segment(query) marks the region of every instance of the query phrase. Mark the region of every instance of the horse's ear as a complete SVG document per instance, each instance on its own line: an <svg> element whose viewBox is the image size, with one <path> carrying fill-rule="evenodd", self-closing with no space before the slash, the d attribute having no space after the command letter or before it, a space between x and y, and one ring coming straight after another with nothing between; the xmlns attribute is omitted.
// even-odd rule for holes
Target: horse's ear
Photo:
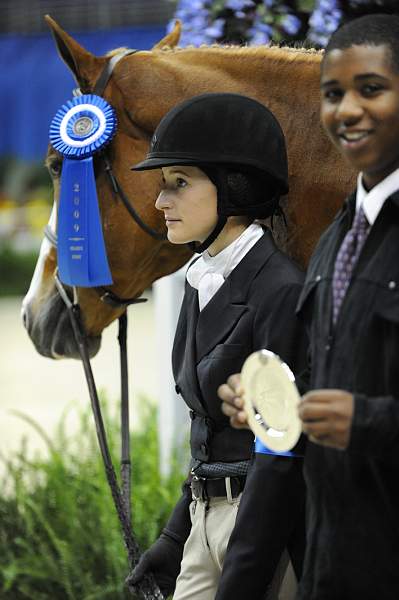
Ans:
<svg viewBox="0 0 399 600"><path fill-rule="evenodd" d="M163 38L152 48L153 50L157 49L161 49L167 47L174 48L178 43L180 39L181 31L181 22L176 19L174 29L170 33Z"/></svg>
<svg viewBox="0 0 399 600"><path fill-rule="evenodd" d="M45 15L45 19L51 30L60 56L72 72L79 86L83 92L92 90L93 85L102 69L106 59L97 57L92 54L81 46L54 21L49 15Z"/></svg>

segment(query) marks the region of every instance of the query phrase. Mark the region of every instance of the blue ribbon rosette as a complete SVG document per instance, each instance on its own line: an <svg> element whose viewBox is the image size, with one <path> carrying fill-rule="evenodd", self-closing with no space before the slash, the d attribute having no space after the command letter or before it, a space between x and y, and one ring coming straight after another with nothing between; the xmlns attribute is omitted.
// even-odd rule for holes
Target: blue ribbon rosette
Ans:
<svg viewBox="0 0 399 600"><path fill-rule="evenodd" d="M62 169L57 229L58 240L57 247L59 277L62 282L71 286L92 287L112 284L112 278L107 258L102 229L93 166L93 155L104 147L112 138L115 132L117 122L114 110L103 98L90 94L76 97L65 104L56 114L50 126L50 143L64 157Z"/></svg>

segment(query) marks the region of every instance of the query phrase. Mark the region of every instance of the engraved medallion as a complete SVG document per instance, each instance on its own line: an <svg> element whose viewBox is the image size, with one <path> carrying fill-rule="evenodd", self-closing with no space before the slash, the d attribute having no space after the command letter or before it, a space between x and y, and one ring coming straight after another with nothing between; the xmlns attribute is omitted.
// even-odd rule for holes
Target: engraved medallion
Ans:
<svg viewBox="0 0 399 600"><path fill-rule="evenodd" d="M297 412L300 396L295 383L295 377L287 365L275 354L266 350L261 350L250 355L244 363L241 373L241 380L244 391L245 410L248 416L248 422L255 435L270 449L276 452L286 452L292 449L297 443L301 434L301 423Z"/></svg>

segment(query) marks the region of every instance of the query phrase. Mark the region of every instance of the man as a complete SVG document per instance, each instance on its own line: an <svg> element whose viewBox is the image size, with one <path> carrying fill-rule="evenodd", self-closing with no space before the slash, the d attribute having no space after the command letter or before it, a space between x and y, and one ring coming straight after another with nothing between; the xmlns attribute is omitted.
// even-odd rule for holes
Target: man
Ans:
<svg viewBox="0 0 399 600"><path fill-rule="evenodd" d="M399 596L399 489L396 482L399 469L399 294L399 16L366 15L345 25L333 35L326 49L321 72L321 120L326 131L343 156L359 171L358 186L321 239L312 257L298 307L299 316L307 322L310 331L311 391L303 396L299 411L308 440L305 461L305 476L307 487L307 543L304 571L297 600L396 600ZM245 422L238 380L236 376L220 389L225 411L237 426Z"/></svg>

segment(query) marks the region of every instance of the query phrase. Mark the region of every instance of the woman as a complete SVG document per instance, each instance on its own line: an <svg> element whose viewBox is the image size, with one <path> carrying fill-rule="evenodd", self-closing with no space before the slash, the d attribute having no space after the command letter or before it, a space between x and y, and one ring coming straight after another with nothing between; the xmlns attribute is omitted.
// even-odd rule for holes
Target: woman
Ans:
<svg viewBox="0 0 399 600"><path fill-rule="evenodd" d="M269 544L270 552L261 558L259 580L249 596L264 598L284 549L295 545L303 548L303 533L295 534L301 522L304 496L300 459L266 454L257 457L267 489L258 488L256 480L244 488L253 448L253 434L249 431L233 429L221 411L216 389L230 374L240 370L247 354L265 347L277 353L297 372L303 368L306 354L304 335L294 313L303 278L297 266L275 246L270 230L253 221L273 216L279 208L279 197L287 192L287 161L284 137L278 122L268 109L254 100L240 95L218 93L194 97L173 108L162 120L153 137L148 158L133 168L139 170L162 168L164 185L155 206L164 213L169 241L179 244L187 243L201 256L188 267L185 293L175 337L172 359L176 388L190 409L192 469L182 496L160 538L144 555L129 581L135 584L151 569L165 596L173 591L178 576L174 600L213 600L217 591L230 534L234 531L234 543L229 546L229 555L237 555L249 574L259 557L255 549L260 540ZM240 498L246 507L245 517L235 525ZM294 497L296 501L293 508L286 505ZM301 556L295 566L300 569Z"/></svg>

